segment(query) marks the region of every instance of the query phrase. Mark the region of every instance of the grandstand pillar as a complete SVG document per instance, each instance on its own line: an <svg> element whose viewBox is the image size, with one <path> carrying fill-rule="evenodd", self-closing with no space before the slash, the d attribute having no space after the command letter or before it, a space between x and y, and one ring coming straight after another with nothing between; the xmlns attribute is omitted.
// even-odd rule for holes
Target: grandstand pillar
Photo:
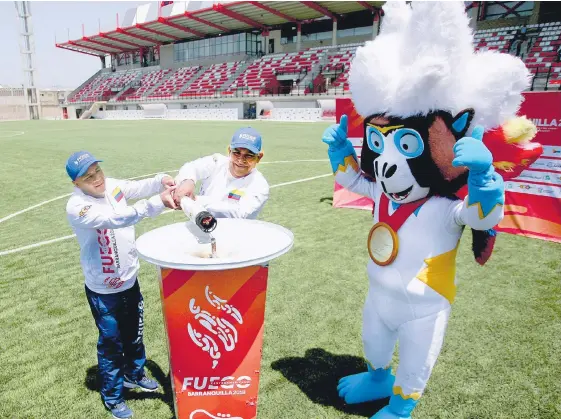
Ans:
<svg viewBox="0 0 561 419"><path fill-rule="evenodd" d="M373 32L372 39L375 39L377 36L379 32L381 19L379 9L375 14L374 12L373 25Z"/></svg>
<svg viewBox="0 0 561 419"><path fill-rule="evenodd" d="M336 46L337 44L337 20L335 19L333 19L333 23L332 38L332 46Z"/></svg>
<svg viewBox="0 0 561 419"><path fill-rule="evenodd" d="M297 26L297 51L298 53L301 49L301 23L298 23Z"/></svg>
<svg viewBox="0 0 561 419"><path fill-rule="evenodd" d="M269 35L269 31L263 31L261 34L263 41L262 50L265 55L269 53L268 43Z"/></svg>
<svg viewBox="0 0 561 419"><path fill-rule="evenodd" d="M479 12L481 6L480 5L481 2L476 1L471 3L466 12L470 20L469 23L470 28L474 31L478 30L477 29L478 16Z"/></svg>
<svg viewBox="0 0 561 419"><path fill-rule="evenodd" d="M36 71L34 65L35 55L35 51L33 29L31 23L31 16L30 3L27 1L14 1L20 23L20 52L24 75L23 81L27 118L31 120L36 120L41 118L41 108L38 90L35 84L35 75Z"/></svg>

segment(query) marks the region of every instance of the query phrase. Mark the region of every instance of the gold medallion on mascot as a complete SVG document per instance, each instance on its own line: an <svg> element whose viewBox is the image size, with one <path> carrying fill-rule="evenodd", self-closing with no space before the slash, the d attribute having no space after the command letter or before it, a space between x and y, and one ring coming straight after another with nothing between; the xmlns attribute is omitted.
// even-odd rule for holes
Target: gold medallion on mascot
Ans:
<svg viewBox="0 0 561 419"><path fill-rule="evenodd" d="M368 250L371 258L378 266L385 266L391 264L395 259L398 253L399 242L397 234L386 222L378 222L371 228L368 238Z"/></svg>

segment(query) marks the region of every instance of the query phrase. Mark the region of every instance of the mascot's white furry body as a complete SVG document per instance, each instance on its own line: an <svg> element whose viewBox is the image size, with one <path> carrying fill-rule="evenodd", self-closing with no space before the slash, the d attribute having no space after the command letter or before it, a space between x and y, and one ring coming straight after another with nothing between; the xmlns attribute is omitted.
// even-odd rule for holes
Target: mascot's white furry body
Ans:
<svg viewBox="0 0 561 419"><path fill-rule="evenodd" d="M493 155L482 140L484 131L499 130L505 144L517 137L527 140L535 135L535 127L524 118L518 125L512 123L522 99L521 92L528 86L529 72L518 58L493 52L473 53L471 32L462 2L413 2L410 7L403 2L389 2L384 6L385 16L379 36L358 49L350 71L350 87L355 108L364 118L364 140L360 167L352 144L347 139L347 117L343 116L339 124L329 128L323 136L337 182L352 191L374 199L374 225L368 237L368 273L370 285L363 312L363 343L369 371L344 378L339 383L339 394L349 404L390 397L390 404L372 417L378 419L408 418L423 393L442 346L455 291L455 257L464 228L468 225L474 232L474 252L481 264L489 257L495 235L493 229L503 217L504 180L493 165ZM391 373L390 364L397 340L400 348L400 362L395 376ZM459 191L467 185L467 194L461 200Z"/></svg>

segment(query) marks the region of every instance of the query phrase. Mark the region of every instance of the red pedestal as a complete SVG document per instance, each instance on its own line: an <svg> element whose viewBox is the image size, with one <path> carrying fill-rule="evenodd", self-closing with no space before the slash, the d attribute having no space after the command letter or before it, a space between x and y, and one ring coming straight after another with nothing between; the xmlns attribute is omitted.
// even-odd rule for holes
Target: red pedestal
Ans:
<svg viewBox="0 0 561 419"><path fill-rule="evenodd" d="M194 271L160 268L161 280L160 285L164 318L168 340L171 373L176 415L180 419L256 419L263 332L268 268L260 265L241 268L217 271Z"/></svg>

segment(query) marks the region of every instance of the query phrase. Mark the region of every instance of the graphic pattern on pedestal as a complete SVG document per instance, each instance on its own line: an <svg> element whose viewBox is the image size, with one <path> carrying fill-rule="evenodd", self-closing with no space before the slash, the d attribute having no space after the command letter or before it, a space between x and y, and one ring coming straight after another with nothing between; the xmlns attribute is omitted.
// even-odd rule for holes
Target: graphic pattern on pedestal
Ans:
<svg viewBox="0 0 561 419"><path fill-rule="evenodd" d="M177 415L179 419L252 419L256 418L260 367L264 325L264 317L268 267L255 266L223 271L188 271L169 269L161 269L161 290L165 323L167 332L172 382Z"/></svg>

